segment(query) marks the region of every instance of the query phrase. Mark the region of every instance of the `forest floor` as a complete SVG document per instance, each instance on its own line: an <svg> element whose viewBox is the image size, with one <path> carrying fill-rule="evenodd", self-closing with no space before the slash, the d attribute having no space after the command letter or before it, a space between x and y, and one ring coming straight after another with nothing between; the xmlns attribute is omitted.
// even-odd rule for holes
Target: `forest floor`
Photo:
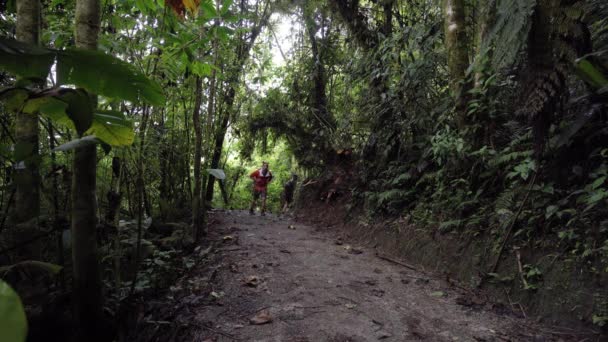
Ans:
<svg viewBox="0 0 608 342"><path fill-rule="evenodd" d="M335 230L304 224L274 215L252 216L245 211L217 211L210 215L212 223L208 240L215 241L214 260L198 266L188 278L188 283L206 282L206 289L185 296L168 306L161 303L153 316L157 320L156 337L145 340L208 341L341 341L568 341L573 340L566 331L539 325L532 321L517 317L511 309L493 303L482 295L469 291L455 283L418 270L405 262L377 254L373 249L352 245ZM157 334L162 323L176 327L162 338Z"/></svg>

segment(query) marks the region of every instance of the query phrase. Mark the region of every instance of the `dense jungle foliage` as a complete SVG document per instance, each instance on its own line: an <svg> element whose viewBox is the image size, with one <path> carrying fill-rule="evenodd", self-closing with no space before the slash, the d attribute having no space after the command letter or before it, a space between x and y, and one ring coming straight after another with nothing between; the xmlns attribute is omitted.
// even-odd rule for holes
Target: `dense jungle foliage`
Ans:
<svg viewBox="0 0 608 342"><path fill-rule="evenodd" d="M337 179L331 186L348 195L353 213L365 214L371 223L379 217L402 217L401 221L432 233L453 234L469 240L491 236L491 260L485 262L484 277L503 279L509 278L496 272L505 249L522 248L544 252L548 258L520 265L523 288L534 291L542 284L543 271L549 271L557 259L573 262L590 274L594 282L605 284L608 267L608 222L606 218L606 89L607 6L597 1L445 1L441 8L437 2L348 1L307 2L298 9L303 21L301 48L296 49L280 86L270 89L259 103L260 111L249 118L249 130L258 139L269 132L287 141L301 166L322 173L336 164L335 151L353 150L355 166L346 163ZM606 325L607 293L599 291L590 320L601 326Z"/></svg>
<svg viewBox="0 0 608 342"><path fill-rule="evenodd" d="M116 319L132 298L170 286L172 278L193 266L193 241L204 241L208 225L206 213L209 208L247 208L251 198L249 174L266 159L276 179L270 186L270 211L278 212L280 187L295 171L306 184L325 184L318 197L336 194L349 205L352 216L370 222L397 218L424 231L473 239L491 236L493 252L483 276L497 278L502 255L516 247L542 251L551 257L540 263L522 263L521 287L532 292L542 286L542 274L557 260L570 260L602 287L608 276L608 131L606 126L608 97L608 4L599 0L332 0L281 1L262 0L14 0L0 5L0 162L0 277L15 288L27 305L37 300L36 293L72 293L82 337L100 330L99 317ZM608 299L605 291L598 293L586 320L598 326L608 325ZM0 281L0 296L14 297L12 290ZM47 279L46 288L39 290L41 279Z"/></svg>

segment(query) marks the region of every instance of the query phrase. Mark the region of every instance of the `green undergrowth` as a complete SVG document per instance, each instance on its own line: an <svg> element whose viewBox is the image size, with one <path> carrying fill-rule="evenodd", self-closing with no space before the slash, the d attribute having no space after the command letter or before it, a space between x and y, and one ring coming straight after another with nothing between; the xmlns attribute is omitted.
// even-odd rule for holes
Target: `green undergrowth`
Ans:
<svg viewBox="0 0 608 342"><path fill-rule="evenodd" d="M608 296L601 289L608 273L608 243L607 196L608 148L597 148L589 153L589 158L572 163L572 156L564 166L563 154L573 153L567 149L548 153L539 159L534 157L529 131L523 130L521 134L501 149L484 146L477 149L461 144L457 136L436 135L431 141L423 161L392 162L372 179L353 188L354 207L362 204L370 221L375 217L401 217L402 221L434 236L450 236L462 240L482 240L489 243L489 261L479 270L489 282L506 284L528 293L529 301L533 301L539 290L551 290L561 284L569 291L570 282L577 272L586 276L590 283L576 285L576 288L588 287L594 292L590 315L582 318L598 326L606 326ZM511 260L518 249L527 256L521 260L520 270L515 264L509 272L501 268L503 261L498 259L503 252ZM572 265L578 271L559 270L565 265ZM466 156L446 160L446 156ZM562 271L567 277L555 277Z"/></svg>

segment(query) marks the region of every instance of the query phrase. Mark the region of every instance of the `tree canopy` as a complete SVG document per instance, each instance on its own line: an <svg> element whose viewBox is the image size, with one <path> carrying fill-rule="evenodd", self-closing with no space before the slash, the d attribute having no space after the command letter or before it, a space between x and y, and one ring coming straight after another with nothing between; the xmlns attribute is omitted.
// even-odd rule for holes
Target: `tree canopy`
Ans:
<svg viewBox="0 0 608 342"><path fill-rule="evenodd" d="M504 255L524 247L571 262L591 279L605 285L608 268L608 54L608 7L600 0L446 0L442 1L362 0L307 1L257 0L128 0L120 1L19 0L6 2L0 14L0 235L1 264L14 265L31 259L70 268L56 275L65 290L67 279L86 277L81 284L97 283L105 300L94 303L117 310L129 297L166 285L168 269L187 270L192 259L176 257L204 239L209 228L207 212L213 208L247 209L251 200L250 172L267 160L276 179L269 187L269 209L279 212L281 186L295 173L301 176L300 194L313 193L315 200L344 202L351 216L366 222L399 219L432 235L489 242L487 260L477 265L483 274L480 282L499 279ZM535 291L542 287L542 272L554 266L536 257L521 267L524 291ZM580 316L599 327L608 324L608 301L605 292ZM0 269L0 275L19 291L20 280L13 268ZM184 222L179 231L164 235L161 223ZM84 271L99 261L96 275L77 273L81 262ZM85 239L89 244L84 255L76 252Z"/></svg>

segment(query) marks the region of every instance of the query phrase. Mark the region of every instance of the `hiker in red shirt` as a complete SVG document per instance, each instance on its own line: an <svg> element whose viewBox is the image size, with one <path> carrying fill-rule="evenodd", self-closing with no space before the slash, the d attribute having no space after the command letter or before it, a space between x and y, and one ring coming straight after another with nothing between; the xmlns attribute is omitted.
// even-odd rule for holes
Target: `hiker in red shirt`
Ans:
<svg viewBox="0 0 608 342"><path fill-rule="evenodd" d="M268 168L268 163L264 161L261 168L255 171L250 174L250 178L254 180L253 191L253 200L249 211L252 216L254 213L254 209L257 201L261 196L262 202L262 206L261 215L264 216L266 208L267 188L268 183L270 183L273 177L272 174Z"/></svg>

